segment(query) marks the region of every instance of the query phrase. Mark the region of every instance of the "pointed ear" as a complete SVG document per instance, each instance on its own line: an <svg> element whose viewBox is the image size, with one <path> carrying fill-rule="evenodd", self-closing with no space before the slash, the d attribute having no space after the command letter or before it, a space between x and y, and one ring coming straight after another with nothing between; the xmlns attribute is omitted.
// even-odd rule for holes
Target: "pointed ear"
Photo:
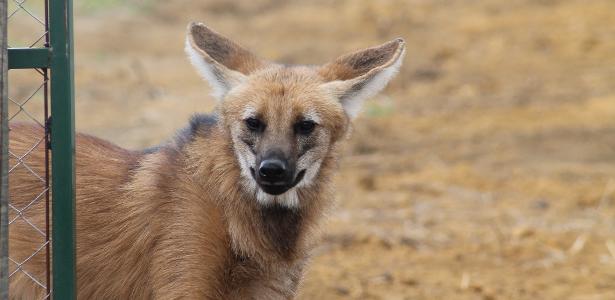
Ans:
<svg viewBox="0 0 615 300"><path fill-rule="evenodd" d="M405 43L403 39L397 39L379 46L366 49L342 56L332 62L320 67L319 73L327 82L322 86L337 96L347 114L351 118L355 118L358 114L364 101L381 91L398 71L401 65L405 51Z"/></svg>
<svg viewBox="0 0 615 300"><path fill-rule="evenodd" d="M202 23L191 23L188 27L188 33L186 41L185 50L188 55L191 62L203 78L208 81L213 90L213 94L218 100L222 100L228 91L245 80L246 76L252 72L264 66L266 62L258 58L254 55L237 44L210 29Z"/></svg>

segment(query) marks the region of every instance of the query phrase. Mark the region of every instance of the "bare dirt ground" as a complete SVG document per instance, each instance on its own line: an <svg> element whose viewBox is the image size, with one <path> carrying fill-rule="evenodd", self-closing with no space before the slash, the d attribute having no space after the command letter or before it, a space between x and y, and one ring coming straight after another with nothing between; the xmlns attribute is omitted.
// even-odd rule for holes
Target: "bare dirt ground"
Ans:
<svg viewBox="0 0 615 300"><path fill-rule="evenodd" d="M250 1L194 0L160 1L82 1L77 1L76 38L77 128L133 149L158 144L183 125L191 113L211 110L215 104L207 87L192 70L183 53L184 32L189 20L202 21L267 58L290 63L320 64L342 53L383 42L399 36L406 38L408 48L403 70L383 94L369 102L346 148L338 180L337 206L324 230L324 241L315 253L299 295L303 299L615 299L615 1L516 0L512 1L480 0L289 1L265 0ZM13 88L13 95L27 95L26 84ZM14 82L25 82L27 77L13 70ZM13 36L30 28L24 24Z"/></svg>

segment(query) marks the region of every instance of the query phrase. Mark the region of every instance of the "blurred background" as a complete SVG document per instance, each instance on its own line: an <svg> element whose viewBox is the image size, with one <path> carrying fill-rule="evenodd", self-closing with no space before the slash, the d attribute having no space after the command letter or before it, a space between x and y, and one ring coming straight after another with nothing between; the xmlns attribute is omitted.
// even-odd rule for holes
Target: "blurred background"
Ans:
<svg viewBox="0 0 615 300"><path fill-rule="evenodd" d="M407 43L407 55L400 73L383 93L368 102L346 146L338 177L337 205L324 229L324 241L316 251L299 293L302 299L615 299L615 2L610 0L475 0L291 1L269 0L240 1L216 0L75 0L75 64L77 129L134 150L164 142L196 112L210 112L215 105L208 86L196 74L182 52L186 27L190 21L201 21L267 59L296 64L319 64L351 51L403 37ZM22 99L35 95L26 105L37 119L40 77L34 70L10 71L10 97ZM30 46L45 30L24 11L19 11L9 22L10 46ZM29 0L21 5L37 5L38 0Z"/></svg>

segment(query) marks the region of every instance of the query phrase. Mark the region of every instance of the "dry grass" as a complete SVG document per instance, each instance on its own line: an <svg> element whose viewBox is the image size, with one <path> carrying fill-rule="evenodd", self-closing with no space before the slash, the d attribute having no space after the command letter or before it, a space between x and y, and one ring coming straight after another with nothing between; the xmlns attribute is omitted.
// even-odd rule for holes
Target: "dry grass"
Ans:
<svg viewBox="0 0 615 300"><path fill-rule="evenodd" d="M195 111L209 111L214 105L207 88L195 74L182 54L185 25L192 20L201 20L266 57L292 63L321 63L341 53L401 36L408 41L408 55L402 71L385 93L369 103L364 116L358 121L339 174L339 205L327 226L323 245L318 249L301 290L304 299L615 299L615 54L614 1L547 0L377 1L259 1L182 0L174 1L130 1L127 6L109 5L80 10L76 20L77 128L134 148L152 145L171 135Z"/></svg>

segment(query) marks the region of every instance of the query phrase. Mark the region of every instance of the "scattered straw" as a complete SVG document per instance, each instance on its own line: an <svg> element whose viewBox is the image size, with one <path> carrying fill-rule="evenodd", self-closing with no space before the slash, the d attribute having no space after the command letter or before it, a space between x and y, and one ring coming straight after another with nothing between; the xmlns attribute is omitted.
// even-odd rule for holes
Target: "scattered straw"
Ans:
<svg viewBox="0 0 615 300"><path fill-rule="evenodd" d="M606 241L606 246L611 256L615 259L615 243L614 241L609 239L609 240Z"/></svg>
<svg viewBox="0 0 615 300"><path fill-rule="evenodd" d="M470 276L468 272L463 272L461 279L460 286L461 289L464 290L469 288L470 282Z"/></svg>
<svg viewBox="0 0 615 300"><path fill-rule="evenodd" d="M576 239L572 245L568 250L568 253L571 255L575 255L581 251L582 251L586 243L587 239L587 235L588 234L584 233L579 236Z"/></svg>

